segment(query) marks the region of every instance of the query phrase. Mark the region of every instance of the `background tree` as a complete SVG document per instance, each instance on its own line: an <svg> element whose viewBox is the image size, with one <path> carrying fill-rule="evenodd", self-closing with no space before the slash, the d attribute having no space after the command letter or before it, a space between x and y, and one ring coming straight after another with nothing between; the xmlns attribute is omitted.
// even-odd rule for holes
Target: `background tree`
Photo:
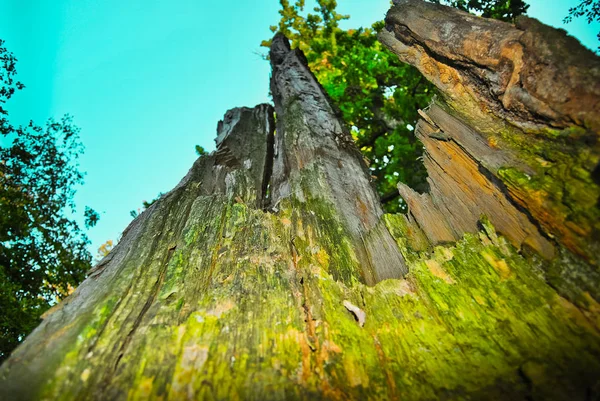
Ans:
<svg viewBox="0 0 600 401"><path fill-rule="evenodd" d="M293 47L301 49L306 56L309 66L321 84L340 110L344 120L351 129L354 139L368 161L385 209L389 212L405 212L407 206L396 190L397 182L402 182L421 192L426 189L426 173L421 160L423 146L415 139L413 131L418 117L418 110L424 108L429 104L434 93L433 86L413 67L399 61L397 57L377 41L377 33L385 26L381 20L368 28L344 30L339 27L339 22L350 17L336 12L336 0L317 0L313 13L304 13L305 1L301 0L291 3L287 0L280 0L280 20L278 24L270 27L272 32L280 31L290 38ZM440 2L484 16L509 21L526 12L528 6L522 0L457 0ZM270 40L266 40L260 45L270 47Z"/></svg>
<svg viewBox="0 0 600 401"><path fill-rule="evenodd" d="M582 228L595 224L598 188L580 164L564 163L557 157L598 160L598 150L569 124L581 113L589 114L592 126L600 127L600 118L593 113L594 85L600 75L597 63L569 64L590 52L564 40L562 32L533 26L522 50L528 54L519 77L526 99L558 90L574 100L573 104L554 96L548 106L559 116L532 133L529 117L547 106L543 103L513 103L511 109L526 113L485 113L496 100L498 81L506 85L521 52L511 52L511 38L523 31L504 23L490 25L465 17L464 13L413 0L395 8L387 24L406 28L413 35L382 35L383 40L406 40L394 48L421 57L438 56L440 68L424 72L434 79L441 70L460 77L466 86L440 85L445 94L438 114L431 113L434 123L456 118L472 128L491 122L492 127L526 126L528 133L511 130L507 134L524 146L497 142L504 168L487 168L488 148L467 143L479 137L475 129L451 127L445 129L456 141L439 141L429 136L432 127L424 126L421 137L428 149L427 166L447 208L437 210L430 194L419 198L410 220L399 214L383 214L361 157L333 106L319 87L299 52L291 51L284 35L276 35L271 49L273 105L229 109L218 129L216 150L196 161L184 179L132 223L110 255L72 295L45 317L41 325L0 369L0 399L48 399L164 399L362 400L366 399L589 400L597 394L600 363L598 264L579 261L563 247L593 246L595 230L581 236ZM545 199L537 176L525 176L518 168L530 168L541 159L530 155L532 141L540 155L552 154L560 174L550 176L559 184L574 185L587 213L567 221L555 208L573 205L569 195ZM437 36L451 17L459 33L477 30L492 41L493 52L461 54L463 45L428 47L416 28L428 22ZM540 60L557 73L545 77L536 73ZM558 149L557 138L568 135L548 128L564 126L571 133ZM443 108L445 98L471 107ZM573 179L565 182L565 171L573 171ZM449 63L460 54L465 63ZM545 85L526 86L539 78Z"/></svg>
<svg viewBox="0 0 600 401"><path fill-rule="evenodd" d="M15 127L8 121L8 111L3 107L15 92L25 86L14 80L16 57L3 46L4 41L0 40L0 126L3 142L0 146L0 311L0 360L5 359L16 346L39 322L40 316L51 306L71 292L75 286L85 278L85 274L90 268L91 256L86 247L89 242L84 232L73 218L76 212L74 201L75 187L83 182L83 175L78 169L77 158L84 151L78 136L79 130L68 115L57 121L50 119L45 126L39 126L31 122L26 127ZM86 207L84 215L86 228L95 225L99 217L95 211Z"/></svg>

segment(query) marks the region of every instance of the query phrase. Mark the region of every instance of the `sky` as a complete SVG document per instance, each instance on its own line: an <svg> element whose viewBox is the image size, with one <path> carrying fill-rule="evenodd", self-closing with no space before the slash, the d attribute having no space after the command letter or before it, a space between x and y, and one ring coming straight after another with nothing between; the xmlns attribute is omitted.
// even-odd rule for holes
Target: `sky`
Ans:
<svg viewBox="0 0 600 401"><path fill-rule="evenodd" d="M266 50L258 45L273 35L268 28L278 22L279 0L263 0L232 2L201 0L102 0L0 0L0 37L17 58L17 79L27 86L6 104L12 124L26 124L30 119L41 125L50 117L59 118L66 113L72 115L86 150L80 161L80 169L86 172L85 184L78 188L75 200L81 217L86 205L101 213L99 224L88 232L91 254L95 255L98 247L107 240L116 240L131 220L130 211L174 187L187 172L196 158L194 147L199 144L209 151L213 150L217 123L229 108L269 102L268 92L269 64L259 56ZM594 50L599 45L596 37L600 24L589 25L581 19L564 26L562 19L579 0L528 0L529 14L547 24L562 28ZM389 0L338 0L338 12L351 15L351 19L342 23L343 28L367 26L383 18L389 6Z"/></svg>

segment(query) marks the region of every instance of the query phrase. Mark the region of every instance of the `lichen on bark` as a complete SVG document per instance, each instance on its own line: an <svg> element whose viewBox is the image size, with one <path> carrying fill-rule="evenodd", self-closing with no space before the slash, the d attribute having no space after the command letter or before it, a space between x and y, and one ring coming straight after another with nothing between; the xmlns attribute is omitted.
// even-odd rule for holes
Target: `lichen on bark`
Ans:
<svg viewBox="0 0 600 401"><path fill-rule="evenodd" d="M589 297L600 301L600 241L600 184L597 177L600 159L600 58L562 31L548 27L533 19L520 16L514 25L473 16L444 6L413 0L399 0L386 16L386 28L380 32L380 40L404 61L413 64L440 89L441 97L421 114L427 117L419 122L416 132L426 149L424 159L429 173L430 192L421 195L402 185L399 190L412 206L409 219L420 226L433 244L456 240L465 232L475 232L480 215L485 214L502 234L526 254L531 249L548 261L543 264L547 280L564 296L584 307L590 303L580 301Z"/></svg>
<svg viewBox="0 0 600 401"><path fill-rule="evenodd" d="M448 161L449 174L438 174L436 179L462 180L467 171L474 182L467 184L472 196L482 190L511 211L511 220L498 225L499 213L483 219L478 212L494 212L469 205L463 226L450 218L452 211L441 210L439 220L447 222L447 236L439 240L414 216L384 215L361 156L299 51L290 49L285 37L277 35L271 49L273 107L267 105L229 110L217 130L217 151L198 159L182 182L133 221L116 248L92 270L84 283L64 302L57 306L0 369L0 399L124 400L239 399L273 400L296 399L360 400L503 399L584 399L597 395L600 366L600 324L598 303L576 273L565 285L577 300L567 300L548 277L548 259L577 258L543 235L522 208L500 196L510 196L497 185L503 161L519 159L509 152L490 150L474 128L442 108L427 111L444 130L465 139L428 143L432 163L439 159L432 147L465 161L458 170ZM479 163L461 153L468 149L485 149L487 158ZM496 228L518 225L520 232L497 235ZM435 127L419 124L424 142ZM562 281L564 265L557 263L553 271ZM544 241L550 241L554 254L544 255ZM454 188L439 181L436 188Z"/></svg>

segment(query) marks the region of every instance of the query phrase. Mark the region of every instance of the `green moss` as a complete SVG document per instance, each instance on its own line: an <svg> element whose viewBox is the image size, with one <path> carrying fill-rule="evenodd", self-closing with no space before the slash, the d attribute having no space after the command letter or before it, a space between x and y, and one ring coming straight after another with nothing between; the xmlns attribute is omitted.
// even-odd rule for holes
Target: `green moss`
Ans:
<svg viewBox="0 0 600 401"><path fill-rule="evenodd" d="M484 223L487 233L481 238L469 234L453 247L437 247L429 258L411 264L409 280L416 288L415 293L401 296L401 304L390 304L390 299L373 299L373 310L378 311L383 302L391 309L402 310L404 318L399 327L408 326L404 330L393 333L407 343L404 347L396 345L389 348L389 353L396 354L398 349L410 348L416 364L402 368L430 370L423 375L433 385L424 387L450 390L452 394L476 394L486 388L495 388L499 379L504 385L508 384L522 399L530 390L531 383L519 376L524 374L522 367L530 361L537 361L546 369L535 384L536 391L541 391L544 385L558 388L552 380L561 380L561 394L547 395L551 398L564 399L570 390L582 396L585 389L569 387L568 383L595 382L594 376L600 367L594 356L600 344L594 328L587 331L578 326L583 315L574 308L564 308L565 302L545 282L542 272L535 269L502 238L497 237L488 223ZM549 366L557 363L556 370L550 373ZM499 393L497 399L513 398ZM382 321L394 321L391 314ZM371 291L377 292L379 285ZM495 398L489 394L484 398Z"/></svg>
<svg viewBox="0 0 600 401"><path fill-rule="evenodd" d="M600 188L593 178L591 173L600 161L599 153L587 144L596 135L577 126L561 130L541 130L524 133L514 128L501 131L501 136L508 149L535 171L535 174L525 174L520 167L509 166L499 169L498 176L517 197L523 199L532 215L541 222L547 231L557 235L560 242L574 252L582 256L593 264L598 263L594 242L600 231L600 210L598 206L600 198Z"/></svg>
<svg viewBox="0 0 600 401"><path fill-rule="evenodd" d="M399 247L405 259L412 262L422 254L420 253L429 249L429 243L424 233L414 224L409 224L405 215L401 214L385 214L382 218L386 226L392 235L396 240Z"/></svg>
<svg viewBox="0 0 600 401"><path fill-rule="evenodd" d="M562 129L553 129L540 125L522 129L510 124L506 119L499 118L492 113L478 113L479 106L469 107L469 99L463 97L459 101L467 101L464 105L457 101L447 98L436 103L450 114L461 117L467 124L480 132L492 148L500 149L510 156L508 164L497 171L492 167L492 173L497 175L506 185L515 199L527 208L535 220L539 222L546 232L556 236L559 243L597 267L599 263L597 244L600 234L600 187L592 176L592 172L600 162L600 151L597 144L598 133L576 125Z"/></svg>
<svg viewBox="0 0 600 401"><path fill-rule="evenodd" d="M156 276L98 308L49 384L47 395L67 399L84 398L103 388L106 397L126 399L312 399L350 400L387 399L423 400L438 399L583 399L600 377L600 338L593 322L595 310L591 300L585 313L564 299L546 282L545 273L495 233L493 226L484 219L479 235L467 235L455 245L430 249L418 231L412 231L403 216L384 216L384 221L405 255L410 272L406 280L386 280L371 288L360 282L360 268L347 233L340 229L331 205L321 198L284 199L276 215L235 202L225 203L206 198L198 201L190 213L179 242L166 266L165 279L153 305L147 310L134 334L129 337L132 307L148 299L140 296L156 281ZM363 328L343 303L347 301L367 313ZM160 263L147 262L146 269L159 272ZM169 237L154 246L167 252ZM302 179L313 179L310 169Z"/></svg>

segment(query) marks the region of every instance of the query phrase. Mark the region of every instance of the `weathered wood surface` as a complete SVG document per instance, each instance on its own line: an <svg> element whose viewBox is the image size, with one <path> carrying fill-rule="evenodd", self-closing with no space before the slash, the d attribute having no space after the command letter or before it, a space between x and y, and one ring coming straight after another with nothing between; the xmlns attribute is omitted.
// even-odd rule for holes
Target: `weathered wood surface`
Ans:
<svg viewBox="0 0 600 401"><path fill-rule="evenodd" d="M476 232L479 216L486 215L500 232L518 248L532 248L548 260L561 258L560 268L552 262L548 278L564 295L574 299L585 293L600 301L600 189L598 176L600 156L600 58L562 31L552 29L532 19L520 17L515 25L481 18L447 7L415 0L398 0L386 16L386 27L380 34L381 41L404 61L414 65L441 91L441 97L425 111L416 131L426 150L425 162L429 175L430 192L421 195L402 185L399 190L411 206L411 219L422 228L433 244L456 240L465 232Z"/></svg>
<svg viewBox="0 0 600 401"><path fill-rule="evenodd" d="M435 103L428 111L435 126L423 120L416 127L416 136L424 145L424 161L428 174L429 192L424 194L418 194L404 184L399 185L400 194L407 200L411 214L422 228L432 243L437 244L457 241L466 233L478 233L480 216L487 216L495 226L497 230L508 238L516 248L529 246L548 260L555 258L555 247L540 231L527 214L511 202L499 180L477 162L485 157L492 163L506 159L500 150L491 148L484 142L471 145L472 139L480 136L438 107ZM447 136L444 141L435 137L441 133Z"/></svg>
<svg viewBox="0 0 600 401"><path fill-rule="evenodd" d="M282 200L291 196L300 200L321 198L330 203L337 215L336 219L351 240L362 269L362 276L369 285L385 279L402 277L407 271L401 255L387 229L382 228L381 217L383 213L379 199L370 180L370 173L343 122L336 114L323 89L307 66L303 54L298 50L290 50L287 39L282 35L275 35L271 49L273 74L271 84L277 117L277 134L275 138L275 151L271 202L274 208Z"/></svg>
<svg viewBox="0 0 600 401"><path fill-rule="evenodd" d="M600 129L600 62L593 52L583 47L579 42L562 31L544 25L534 19L519 17L514 25L491 19L485 19L448 7L416 0L394 0L395 6L386 15L386 28L381 32L380 40L406 62L415 66L449 98L451 103L476 119L479 129L494 128L498 122L493 121L492 114L524 129L536 129L549 125L558 128L567 128L574 124L590 128L597 134Z"/></svg>
<svg viewBox="0 0 600 401"><path fill-rule="evenodd" d="M57 306L0 369L0 399L117 400L133 399L178 400L282 400L286 399L381 400L485 399L490 400L582 400L597 396L600 367L599 306L591 296L587 310L558 295L545 279L537 257L526 258L484 218L475 233L448 236L450 243L435 247L417 225L406 221L403 215L382 215L361 156L298 51L290 50L285 37L276 36L271 51L276 122L270 105L230 110L218 127L217 151L198 160L181 183L133 221L117 246L68 299Z"/></svg>

